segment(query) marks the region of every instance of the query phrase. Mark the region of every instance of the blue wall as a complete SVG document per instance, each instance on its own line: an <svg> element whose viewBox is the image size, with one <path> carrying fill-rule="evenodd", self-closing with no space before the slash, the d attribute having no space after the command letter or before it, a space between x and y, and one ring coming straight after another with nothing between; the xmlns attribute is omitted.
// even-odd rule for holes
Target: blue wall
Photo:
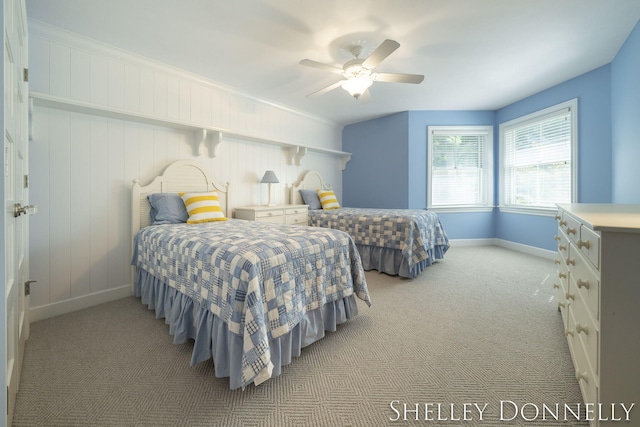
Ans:
<svg viewBox="0 0 640 427"><path fill-rule="evenodd" d="M407 144L408 136L408 113L404 112L347 126L343 129L343 151L354 153L343 172L342 205L352 207L395 208L408 206L409 195L408 178L408 148Z"/></svg>
<svg viewBox="0 0 640 427"><path fill-rule="evenodd" d="M640 153L640 23L638 23L618 53L611 66L612 72L612 147L613 156L612 163L612 202L617 203L640 203L640 189L638 185L640 181L640 169L639 165Z"/></svg>
<svg viewBox="0 0 640 427"><path fill-rule="evenodd" d="M427 205L427 137L427 126L445 126L464 125L493 126L495 122L495 113L491 111L410 111L409 116L409 135L408 144L410 157L408 162L410 173L410 203L406 208L415 209L424 209Z"/></svg>
<svg viewBox="0 0 640 427"><path fill-rule="evenodd" d="M496 111L496 134L499 124L543 109L574 98L578 98L578 202L589 203L611 203L611 132L611 66L606 65ZM549 250L556 250L558 244L553 238L557 231L557 224L553 217L497 212L495 237L501 239Z"/></svg>
<svg viewBox="0 0 640 427"><path fill-rule="evenodd" d="M498 128L499 124L574 98L578 98L578 203L640 203L640 169L638 161L640 155L640 27L638 23L611 64L606 65L495 111L411 111L347 126L343 132L343 149L354 154L343 175L343 205L356 207L425 208L427 197L427 125L494 125L495 176L498 176ZM492 212L446 213L439 214L447 234L453 239L497 238L553 251L557 249L553 237L556 233L557 225L553 217L500 212L496 209ZM380 178L394 169L392 179Z"/></svg>
<svg viewBox="0 0 640 427"><path fill-rule="evenodd" d="M611 65L606 65L505 107L496 112L496 125L500 124L566 101L578 97L578 202L587 203L604 203L611 202L611 135L612 131L611 122Z"/></svg>
<svg viewBox="0 0 640 427"><path fill-rule="evenodd" d="M346 126L343 132L343 150L354 153L343 174L343 205L351 207L364 207L426 209L427 203L427 127L434 125L494 125L495 112L491 111L414 111L400 113ZM491 238L494 234L494 221L492 212L470 213L440 214L441 221L450 238L454 239L483 238Z"/></svg>

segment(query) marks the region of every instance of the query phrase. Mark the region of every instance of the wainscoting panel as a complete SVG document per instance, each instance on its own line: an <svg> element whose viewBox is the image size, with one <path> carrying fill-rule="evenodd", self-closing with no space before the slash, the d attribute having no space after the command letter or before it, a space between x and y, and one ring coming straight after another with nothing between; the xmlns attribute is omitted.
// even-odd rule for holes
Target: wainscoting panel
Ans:
<svg viewBox="0 0 640 427"><path fill-rule="evenodd" d="M214 158L205 143L200 156L194 156L195 132L34 105L31 117L31 202L39 206L39 213L31 218L30 236L31 254L31 278L38 281L32 288L31 299L32 312L47 316L121 296L123 287L130 284L131 237L130 194L133 179L146 185L171 162L182 159L193 159L201 163L217 181L230 183L230 207L267 203L269 186L258 183L266 170L274 170L281 183L273 185L273 198L276 203L288 203L289 186L307 170L319 170L341 196L342 176L337 157L321 152L309 152L302 160L301 166L289 165L284 147L224 136ZM186 123L228 129L232 132L281 141L294 141L330 150L341 150L341 127L337 124L261 100L194 75L34 21L30 27L31 91Z"/></svg>

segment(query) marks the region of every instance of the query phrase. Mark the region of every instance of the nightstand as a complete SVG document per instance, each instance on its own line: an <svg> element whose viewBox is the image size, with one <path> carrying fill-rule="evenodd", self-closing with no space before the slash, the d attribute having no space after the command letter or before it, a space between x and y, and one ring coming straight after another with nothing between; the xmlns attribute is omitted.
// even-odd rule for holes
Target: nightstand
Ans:
<svg viewBox="0 0 640 427"><path fill-rule="evenodd" d="M302 225L308 225L308 205L277 205L275 206L248 206L235 209L235 218L239 219L263 222L269 222L285 224Z"/></svg>

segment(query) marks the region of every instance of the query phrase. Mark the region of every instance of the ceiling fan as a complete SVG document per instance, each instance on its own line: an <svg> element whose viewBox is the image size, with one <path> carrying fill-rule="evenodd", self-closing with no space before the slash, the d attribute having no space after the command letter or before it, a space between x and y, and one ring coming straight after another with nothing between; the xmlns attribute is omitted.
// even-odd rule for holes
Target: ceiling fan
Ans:
<svg viewBox="0 0 640 427"><path fill-rule="evenodd" d="M341 68L307 59L300 61L300 64L342 75L343 79L313 93L307 96L314 96L326 93L340 86L356 99L368 97L369 93L368 89L375 81L420 84L424 79L424 75L392 73L381 73L373 71L375 67L397 49L399 48L400 44L393 40L387 39L381 44L366 58L359 58L362 51L362 46L353 46L348 50L353 54L354 58L344 64Z"/></svg>

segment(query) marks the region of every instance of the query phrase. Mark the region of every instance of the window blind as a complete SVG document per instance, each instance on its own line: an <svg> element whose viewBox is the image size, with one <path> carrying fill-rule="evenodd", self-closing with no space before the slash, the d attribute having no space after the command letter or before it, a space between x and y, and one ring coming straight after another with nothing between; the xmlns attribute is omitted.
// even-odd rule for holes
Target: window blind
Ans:
<svg viewBox="0 0 640 427"><path fill-rule="evenodd" d="M481 132L458 132L435 131L432 134L432 145L431 206L435 207L450 206L484 206L489 203L487 190L490 171L489 167L487 146L489 142L487 133Z"/></svg>
<svg viewBox="0 0 640 427"><path fill-rule="evenodd" d="M545 208L554 208L556 203L571 202L572 184L572 128L571 111L568 107L530 120L505 127L503 138L503 205L510 206Z"/></svg>

